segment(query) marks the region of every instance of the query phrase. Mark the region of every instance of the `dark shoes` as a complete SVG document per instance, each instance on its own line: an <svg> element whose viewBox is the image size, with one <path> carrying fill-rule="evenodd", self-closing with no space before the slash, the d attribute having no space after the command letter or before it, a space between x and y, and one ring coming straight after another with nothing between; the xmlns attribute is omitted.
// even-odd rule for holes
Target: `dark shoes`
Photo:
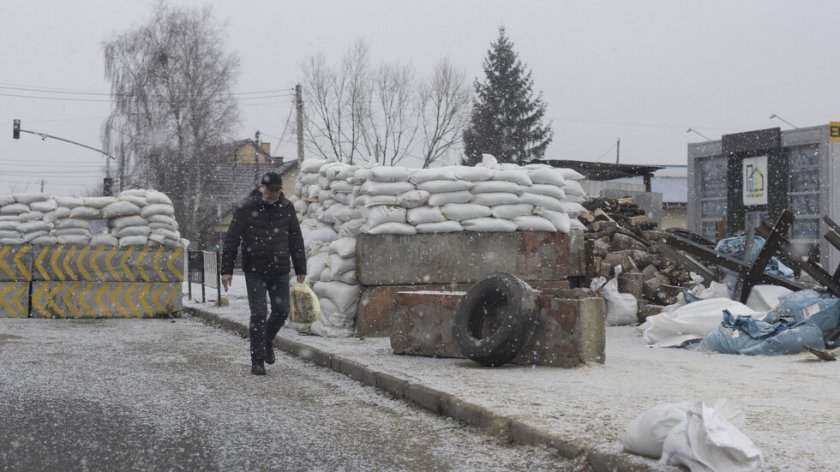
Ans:
<svg viewBox="0 0 840 472"><path fill-rule="evenodd" d="M266 370L263 361L254 361L252 362L251 373L254 375L266 375Z"/></svg>
<svg viewBox="0 0 840 472"><path fill-rule="evenodd" d="M273 346L273 344L269 342L266 346L265 358L265 362L269 364L274 364L275 362L275 354Z"/></svg>

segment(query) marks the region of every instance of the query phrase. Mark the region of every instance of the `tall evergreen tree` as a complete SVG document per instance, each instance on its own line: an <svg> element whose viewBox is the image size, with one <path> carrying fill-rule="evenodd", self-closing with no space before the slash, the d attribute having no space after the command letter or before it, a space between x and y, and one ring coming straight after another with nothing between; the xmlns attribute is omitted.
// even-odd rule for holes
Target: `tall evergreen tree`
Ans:
<svg viewBox="0 0 840 472"><path fill-rule="evenodd" d="M492 44L484 63L485 81L480 84L476 78L475 85L476 95L469 125L463 133L465 152L464 165L474 165L480 161L483 153L493 154L499 162L522 163L542 157L553 136L550 125L543 125L542 120L546 108L541 91L535 98L532 90L533 82L530 71L526 71L505 32L504 27L500 27L498 40Z"/></svg>

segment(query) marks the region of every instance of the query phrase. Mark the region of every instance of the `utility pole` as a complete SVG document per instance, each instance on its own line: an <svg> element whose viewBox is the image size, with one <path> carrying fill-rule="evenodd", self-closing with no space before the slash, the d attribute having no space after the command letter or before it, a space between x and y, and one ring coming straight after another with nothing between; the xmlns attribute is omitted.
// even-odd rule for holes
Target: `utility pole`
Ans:
<svg viewBox="0 0 840 472"><path fill-rule="evenodd" d="M255 183L259 183L260 176L259 173L259 163L260 141L260 132L256 130L255 137L255 162L254 160L255 165L254 169L255 173Z"/></svg>
<svg viewBox="0 0 840 472"><path fill-rule="evenodd" d="M620 150L620 137L617 138L616 151L616 164L620 163L619 162Z"/></svg>
<svg viewBox="0 0 840 472"><path fill-rule="evenodd" d="M300 84L295 85L295 100L297 124L297 156L299 163L303 161L304 157L303 136L303 111L302 88Z"/></svg>
<svg viewBox="0 0 840 472"><path fill-rule="evenodd" d="M45 180L42 179L41 181L40 192L43 193L44 191Z"/></svg>

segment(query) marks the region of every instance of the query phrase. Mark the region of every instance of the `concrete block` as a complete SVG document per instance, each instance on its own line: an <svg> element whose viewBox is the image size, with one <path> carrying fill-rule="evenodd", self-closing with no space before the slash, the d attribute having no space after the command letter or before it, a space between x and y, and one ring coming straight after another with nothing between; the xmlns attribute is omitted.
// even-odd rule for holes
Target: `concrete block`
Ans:
<svg viewBox="0 0 840 472"><path fill-rule="evenodd" d="M390 341L393 352L397 354L418 355L432 357L463 357L459 352L452 334L454 314L465 292L455 291L401 291L394 294L394 303L391 314L391 332Z"/></svg>
<svg viewBox="0 0 840 472"><path fill-rule="evenodd" d="M29 282L23 281L19 282L11 281L0 282L0 318L27 318L29 315Z"/></svg>
<svg viewBox="0 0 840 472"><path fill-rule="evenodd" d="M526 281L564 280L571 275L583 275L583 238L576 234L537 232L483 233L465 231L456 233L404 235L360 235L357 244L358 278L362 284L371 286L429 284L474 283L491 272L507 272L515 275Z"/></svg>
<svg viewBox="0 0 840 472"><path fill-rule="evenodd" d="M31 317L59 318L144 317L169 316L182 310L182 286L181 282L171 283L84 282L80 281L33 281L32 285L31 308Z"/></svg>
<svg viewBox="0 0 840 472"><path fill-rule="evenodd" d="M33 280L50 281L119 282L159 282L170 283L183 281L184 259L184 250L161 247L139 246L118 247L102 246L49 245L33 247Z"/></svg>
<svg viewBox="0 0 840 472"><path fill-rule="evenodd" d="M32 246L28 245L0 245L0 282L23 282L32 280Z"/></svg>

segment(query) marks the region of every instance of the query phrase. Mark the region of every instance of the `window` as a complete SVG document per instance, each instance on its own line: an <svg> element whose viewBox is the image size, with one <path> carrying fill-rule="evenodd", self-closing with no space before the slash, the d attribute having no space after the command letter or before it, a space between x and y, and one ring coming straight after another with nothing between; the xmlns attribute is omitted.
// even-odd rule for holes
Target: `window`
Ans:
<svg viewBox="0 0 840 472"><path fill-rule="evenodd" d="M717 240L717 224L725 219L727 211L727 159L720 157L704 159L700 162L701 196L701 230L703 236L713 241Z"/></svg>
<svg viewBox="0 0 840 472"><path fill-rule="evenodd" d="M791 148L788 152L788 163L790 175L788 194L789 203L788 207L796 216L791 228L791 239L798 240L811 240L815 241L819 240L820 190L820 159L818 145Z"/></svg>

